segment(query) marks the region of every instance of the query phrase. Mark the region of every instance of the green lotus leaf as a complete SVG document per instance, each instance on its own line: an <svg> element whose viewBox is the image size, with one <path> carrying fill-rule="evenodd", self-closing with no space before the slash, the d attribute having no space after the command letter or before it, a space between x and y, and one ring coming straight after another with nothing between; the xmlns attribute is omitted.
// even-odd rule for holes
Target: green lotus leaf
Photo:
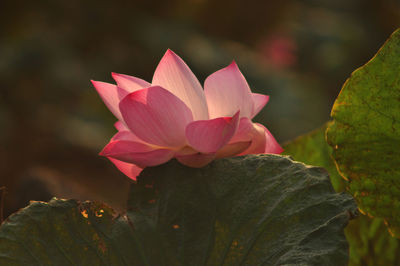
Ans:
<svg viewBox="0 0 400 266"><path fill-rule="evenodd" d="M288 264L329 265L334 261L339 265L346 265L348 257L346 241L343 234L343 229L355 207L354 202L348 194L335 194L326 172L323 168L309 167L285 157L274 155L257 155L218 160L203 169L191 169L174 162L158 167L147 169L139 179L137 185L133 185L129 205L133 209L127 214L133 222L152 224L155 230L163 232L163 241L158 242L168 255L173 253L180 265L281 265Z"/></svg>
<svg viewBox="0 0 400 266"><path fill-rule="evenodd" d="M327 129L327 139L333 150L333 155L341 175L349 180L348 189L355 197L361 211L371 216L384 218L392 234L400 238L400 104L400 30L397 30L369 62L352 73L351 77L347 80L333 106L332 113L333 122Z"/></svg>
<svg viewBox="0 0 400 266"><path fill-rule="evenodd" d="M348 246L342 230L354 212L356 207L350 195L334 193L326 171L321 168L307 166L282 156L273 155L249 156L218 160L201 169L188 168L174 161L154 168L146 168L132 187L127 214L117 216L110 208L98 203L54 199L48 203L35 202L8 218L0 228L0 265L195 265L285 265L289 264L314 265L346 265L348 260Z"/></svg>
<svg viewBox="0 0 400 266"><path fill-rule="evenodd" d="M86 202L80 203L75 200L52 199L49 203L41 202L33 202L27 207L9 217L0 228L0 265L136 265L128 263L139 260L142 247L136 242L135 234L125 216L116 217L114 212L108 207L100 203Z"/></svg>

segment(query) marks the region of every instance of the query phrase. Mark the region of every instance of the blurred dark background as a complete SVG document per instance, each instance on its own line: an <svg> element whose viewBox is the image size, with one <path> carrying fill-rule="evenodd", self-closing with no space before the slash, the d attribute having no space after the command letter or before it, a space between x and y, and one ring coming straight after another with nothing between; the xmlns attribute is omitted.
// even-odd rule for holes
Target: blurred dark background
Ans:
<svg viewBox="0 0 400 266"><path fill-rule="evenodd" d="M116 1L66 1L6 1L0 3L0 186L5 186L4 217L24 206L31 200L47 200L54 196L70 198L103 200L118 210L123 210L130 181L98 153L114 133L114 119L91 86L89 79L112 82L110 72L129 74L151 81L153 72L166 49L170 48L185 60L202 83L209 74L236 60L253 91L270 95L270 102L256 120L266 125L281 143L316 128L328 120L331 107L343 83L352 71L366 62L400 24L400 0L290 0L284 1L226 0Z"/></svg>

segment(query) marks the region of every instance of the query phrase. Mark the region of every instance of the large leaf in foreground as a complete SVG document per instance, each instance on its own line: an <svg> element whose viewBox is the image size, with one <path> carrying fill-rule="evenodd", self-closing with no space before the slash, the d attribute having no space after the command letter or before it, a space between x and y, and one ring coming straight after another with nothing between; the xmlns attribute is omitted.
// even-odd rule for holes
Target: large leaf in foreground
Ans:
<svg viewBox="0 0 400 266"><path fill-rule="evenodd" d="M332 109L333 124L327 129L327 140L334 150L333 154L341 174L349 180L349 190L355 197L362 211L372 216L384 218L393 234L400 237L400 108L400 30L397 30L389 39L371 61L354 72L344 85Z"/></svg>
<svg viewBox="0 0 400 266"><path fill-rule="evenodd" d="M133 187L131 200L129 206L135 211L128 213L132 220L142 222L145 216L162 235L164 248L183 265L275 265L298 263L328 265L335 261L336 265L347 264L347 244L343 234L343 229L349 218L349 210L353 211L355 206L350 196L343 194L335 194L325 170L295 162L286 157L271 155L258 155L219 160L202 169L190 169L175 162L162 166L146 170Z"/></svg>
<svg viewBox="0 0 400 266"><path fill-rule="evenodd" d="M261 156L250 156L218 160L201 169L188 168L173 161L165 165L146 169L132 188L128 214L114 217L112 211L102 205L94 203L81 203L71 200L53 200L49 203L36 202L10 217L0 228L0 265L196 265L271 265L294 264L321 265L346 265L348 257L347 244L343 234L343 229L355 208L353 200L347 195L334 193L326 172L322 168L309 167L281 156L265 155Z"/></svg>

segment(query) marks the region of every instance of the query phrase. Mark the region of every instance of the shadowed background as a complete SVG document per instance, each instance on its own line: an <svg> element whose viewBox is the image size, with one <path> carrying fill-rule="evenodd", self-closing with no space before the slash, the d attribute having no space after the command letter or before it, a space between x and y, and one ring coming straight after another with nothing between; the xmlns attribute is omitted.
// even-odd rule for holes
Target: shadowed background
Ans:
<svg viewBox="0 0 400 266"><path fill-rule="evenodd" d="M69 198L102 200L120 211L124 208L130 181L107 160L97 155L115 132L113 126L115 119L105 106L90 83L90 79L112 82L110 72L133 75L151 81L153 72L166 49L170 48L185 60L202 84L208 75L227 65L234 59L247 79L252 91L271 95L270 102L255 120L264 124L281 143L320 126L328 119L331 106L345 80L353 70L366 62L400 24L400 3L396 0L359 0L345 1L311 0L267 1L213 0L134 1L5 1L1 3L0 32L0 186L5 186L4 217L24 206L31 200L47 200L54 196Z"/></svg>

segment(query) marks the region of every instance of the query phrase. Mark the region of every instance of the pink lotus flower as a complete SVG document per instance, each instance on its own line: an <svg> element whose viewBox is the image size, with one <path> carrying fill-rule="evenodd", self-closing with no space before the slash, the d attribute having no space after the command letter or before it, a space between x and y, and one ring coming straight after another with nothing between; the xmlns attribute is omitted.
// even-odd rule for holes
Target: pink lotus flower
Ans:
<svg viewBox="0 0 400 266"><path fill-rule="evenodd" d="M214 73L207 78L204 85L204 90L197 79L183 60L169 49L160 62L154 74L151 84L141 79L131 76L113 73L112 76L118 85L95 81L91 81L107 106L118 120L115 125L118 131L100 154L109 158L119 170L134 180L144 167L162 164L175 157L182 164L192 167L203 167L216 158L229 157L248 154L269 153L282 153L282 149L271 134L262 124L252 123L251 119L264 107L269 100L269 96L252 93L245 79L234 61L227 67Z"/></svg>

